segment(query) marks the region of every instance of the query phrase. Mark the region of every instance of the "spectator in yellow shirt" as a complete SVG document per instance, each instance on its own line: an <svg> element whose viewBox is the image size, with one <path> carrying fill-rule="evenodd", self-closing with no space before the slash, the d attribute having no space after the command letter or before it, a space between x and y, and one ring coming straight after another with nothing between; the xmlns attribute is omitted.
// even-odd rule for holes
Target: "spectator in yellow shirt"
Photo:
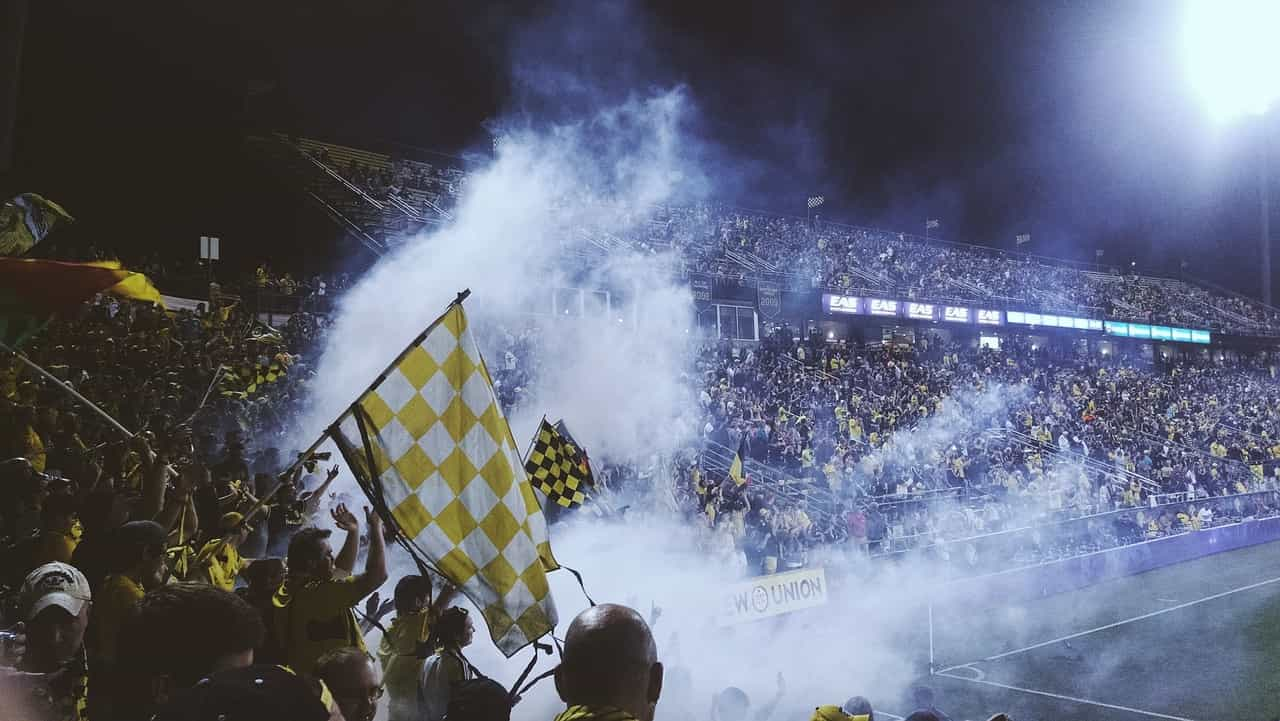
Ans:
<svg viewBox="0 0 1280 721"><path fill-rule="evenodd" d="M94 594L94 604L89 618L93 644L89 647L90 663L96 682L89 687L89 703L97 717L113 718L123 689L120 678L125 665L118 663L120 628L133 609L144 596L146 591L163 586L167 573L165 562L165 531L157 522L145 520L129 522L112 531L108 539L107 574Z"/></svg>
<svg viewBox="0 0 1280 721"><path fill-rule="evenodd" d="M16 545L12 556L14 568L10 569L16 576L13 581L37 567L52 562L71 563L71 558L81 535L76 502L72 497L63 493L55 493L47 496L40 505L40 533Z"/></svg>
<svg viewBox="0 0 1280 721"><path fill-rule="evenodd" d="M378 653L389 698L389 721L417 721L417 689L425 658L430 649L422 648L429 638L434 623L442 609L447 607L456 596L456 588L446 587L432 604L432 583L429 576L407 575L397 583L394 593L394 604L396 615L381 642Z"/></svg>
<svg viewBox="0 0 1280 721"><path fill-rule="evenodd" d="M343 504L331 511L335 522L347 535L336 559L327 540L331 532L315 528L305 528L295 534L289 545L287 558L288 576L273 600L274 624L289 667L298 673L311 674L315 663L326 652L345 647L366 648L352 609L358 603L384 583L387 578L384 542L381 519L369 509L365 509L369 533L369 543L364 572L358 575L351 575L358 551L359 527L357 519Z"/></svg>
<svg viewBox="0 0 1280 721"><path fill-rule="evenodd" d="M91 617L94 630L94 654L102 661L109 663L115 660L117 649L117 633L121 623L129 611L144 595L146 591L163 585L166 575L164 557L166 532L154 521L144 520L128 522L112 532L109 571L96 595Z"/></svg>
<svg viewBox="0 0 1280 721"><path fill-rule="evenodd" d="M197 573L198 580L208 583L229 592L234 590L236 578L254 561L240 556L239 549L252 531L251 527L245 522L243 515L237 512L227 512L220 518L219 529L222 535L209 540L201 550L197 557L198 568Z"/></svg>

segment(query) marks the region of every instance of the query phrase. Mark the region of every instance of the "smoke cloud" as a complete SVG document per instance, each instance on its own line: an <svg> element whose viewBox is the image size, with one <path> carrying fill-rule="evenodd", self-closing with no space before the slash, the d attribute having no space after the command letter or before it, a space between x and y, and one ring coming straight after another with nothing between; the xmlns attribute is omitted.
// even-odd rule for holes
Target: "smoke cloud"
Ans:
<svg viewBox="0 0 1280 721"><path fill-rule="evenodd" d="M652 206L670 203L686 205L714 195L720 182L733 183L733 166L701 167L709 147L692 132L698 109L685 87L601 93L608 101L572 117L542 121L521 110L489 125L496 138L493 161L471 172L451 222L410 238L374 265L342 299L316 368L308 412L295 433L295 446L306 447L464 287L473 291L466 306L491 372L505 359L504 337L532 324L541 357L510 420L517 439L530 438L541 414L565 419L596 460L659 460L696 441L699 410L688 383L696 349L692 295L680 276L680 259L657 244L643 250L618 253L616 239L646 240ZM895 700L919 673L924 607L915 600L935 582L929 567L909 564L850 574L833 564L833 581L841 586L830 605L805 614L738 628L720 628L731 564L719 563L700 548L697 533L679 518L663 515L658 503L641 506L624 525L582 518L556 527L552 540L560 562L580 569L595 600L632 604L643 613L663 609L655 629L660 655L674 670L664 707L700 717L714 692L730 685L741 687L761 706L776 693L778 672L785 673L789 708L842 701L852 694ZM1001 415L1021 390L997 387L959 395L913 432L896 434L876 459L906 464ZM531 93L570 88L577 106L591 96L589 79L522 66L517 78L528 79ZM506 684L515 679L529 655L506 660L481 635L468 653L477 666ZM567 314L552 300L556 288L609 291L608 311ZM561 618L557 636L587 603L570 574L554 573L550 580ZM522 718L552 717L558 704L551 682L537 686L516 711ZM392 581L416 570L406 558L393 551Z"/></svg>
<svg viewBox="0 0 1280 721"><path fill-rule="evenodd" d="M632 235L653 205L668 201L678 189L682 197L697 197L697 176L683 167L679 126L690 102L679 88L631 98L578 123L504 130L493 163L471 174L452 222L437 231L410 238L378 263L344 296L317 366L309 416L300 425L305 432L324 427L465 287L473 292L466 306L479 333L529 322L552 311L552 293L558 288L611 290L613 298L625 297L630 305L579 317L539 322L538 346L552 350L523 407L570 419L582 442L616 456L651 449L661 434L666 449L679 440L666 433L683 413L687 392L677 383L684 368L693 309L689 290L677 283L675 259L663 254L637 255L603 261L582 259L596 248L595 239ZM530 434L538 418L521 416L514 428L518 436ZM502 348L482 348L492 369Z"/></svg>

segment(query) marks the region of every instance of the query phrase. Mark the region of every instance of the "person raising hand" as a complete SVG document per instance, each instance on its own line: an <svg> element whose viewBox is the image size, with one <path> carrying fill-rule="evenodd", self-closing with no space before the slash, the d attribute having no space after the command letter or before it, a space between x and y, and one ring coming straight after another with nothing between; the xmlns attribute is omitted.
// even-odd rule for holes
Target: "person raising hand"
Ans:
<svg viewBox="0 0 1280 721"><path fill-rule="evenodd" d="M382 519L368 507L364 509L368 531L368 550L363 572L352 576L359 545L359 523L354 514L340 504L331 513L337 527L347 534L336 558L328 541L332 531L311 527L300 530L290 542L287 557L288 575L273 600L273 620L289 666L299 673L310 673L320 656L335 649L349 647L365 649L364 640L352 609L387 580Z"/></svg>

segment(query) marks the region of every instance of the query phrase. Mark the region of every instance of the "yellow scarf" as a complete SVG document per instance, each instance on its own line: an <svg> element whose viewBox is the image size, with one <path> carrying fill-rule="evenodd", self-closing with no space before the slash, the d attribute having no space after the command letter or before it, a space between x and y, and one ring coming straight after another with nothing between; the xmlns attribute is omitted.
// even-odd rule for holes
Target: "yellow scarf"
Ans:
<svg viewBox="0 0 1280 721"><path fill-rule="evenodd" d="M636 721L634 717L624 710L613 707L594 707L583 705L572 705L556 717L554 721Z"/></svg>

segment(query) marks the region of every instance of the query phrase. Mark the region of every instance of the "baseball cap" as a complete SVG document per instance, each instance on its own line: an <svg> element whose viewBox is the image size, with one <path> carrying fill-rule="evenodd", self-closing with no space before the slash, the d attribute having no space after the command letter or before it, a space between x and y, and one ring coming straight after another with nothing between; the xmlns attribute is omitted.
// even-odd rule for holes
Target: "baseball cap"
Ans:
<svg viewBox="0 0 1280 721"><path fill-rule="evenodd" d="M308 680L281 666L268 665L255 665L219 672L200 680L193 687L177 692L152 716L152 721L277 721L284 718L293 721L328 721L334 704L332 696L322 682Z"/></svg>
<svg viewBox="0 0 1280 721"><path fill-rule="evenodd" d="M26 576L20 594L23 618L29 622L42 611L51 606L58 606L73 616L78 615L83 607L91 598L90 586L84 574L72 565L60 562L51 562L40 566Z"/></svg>

